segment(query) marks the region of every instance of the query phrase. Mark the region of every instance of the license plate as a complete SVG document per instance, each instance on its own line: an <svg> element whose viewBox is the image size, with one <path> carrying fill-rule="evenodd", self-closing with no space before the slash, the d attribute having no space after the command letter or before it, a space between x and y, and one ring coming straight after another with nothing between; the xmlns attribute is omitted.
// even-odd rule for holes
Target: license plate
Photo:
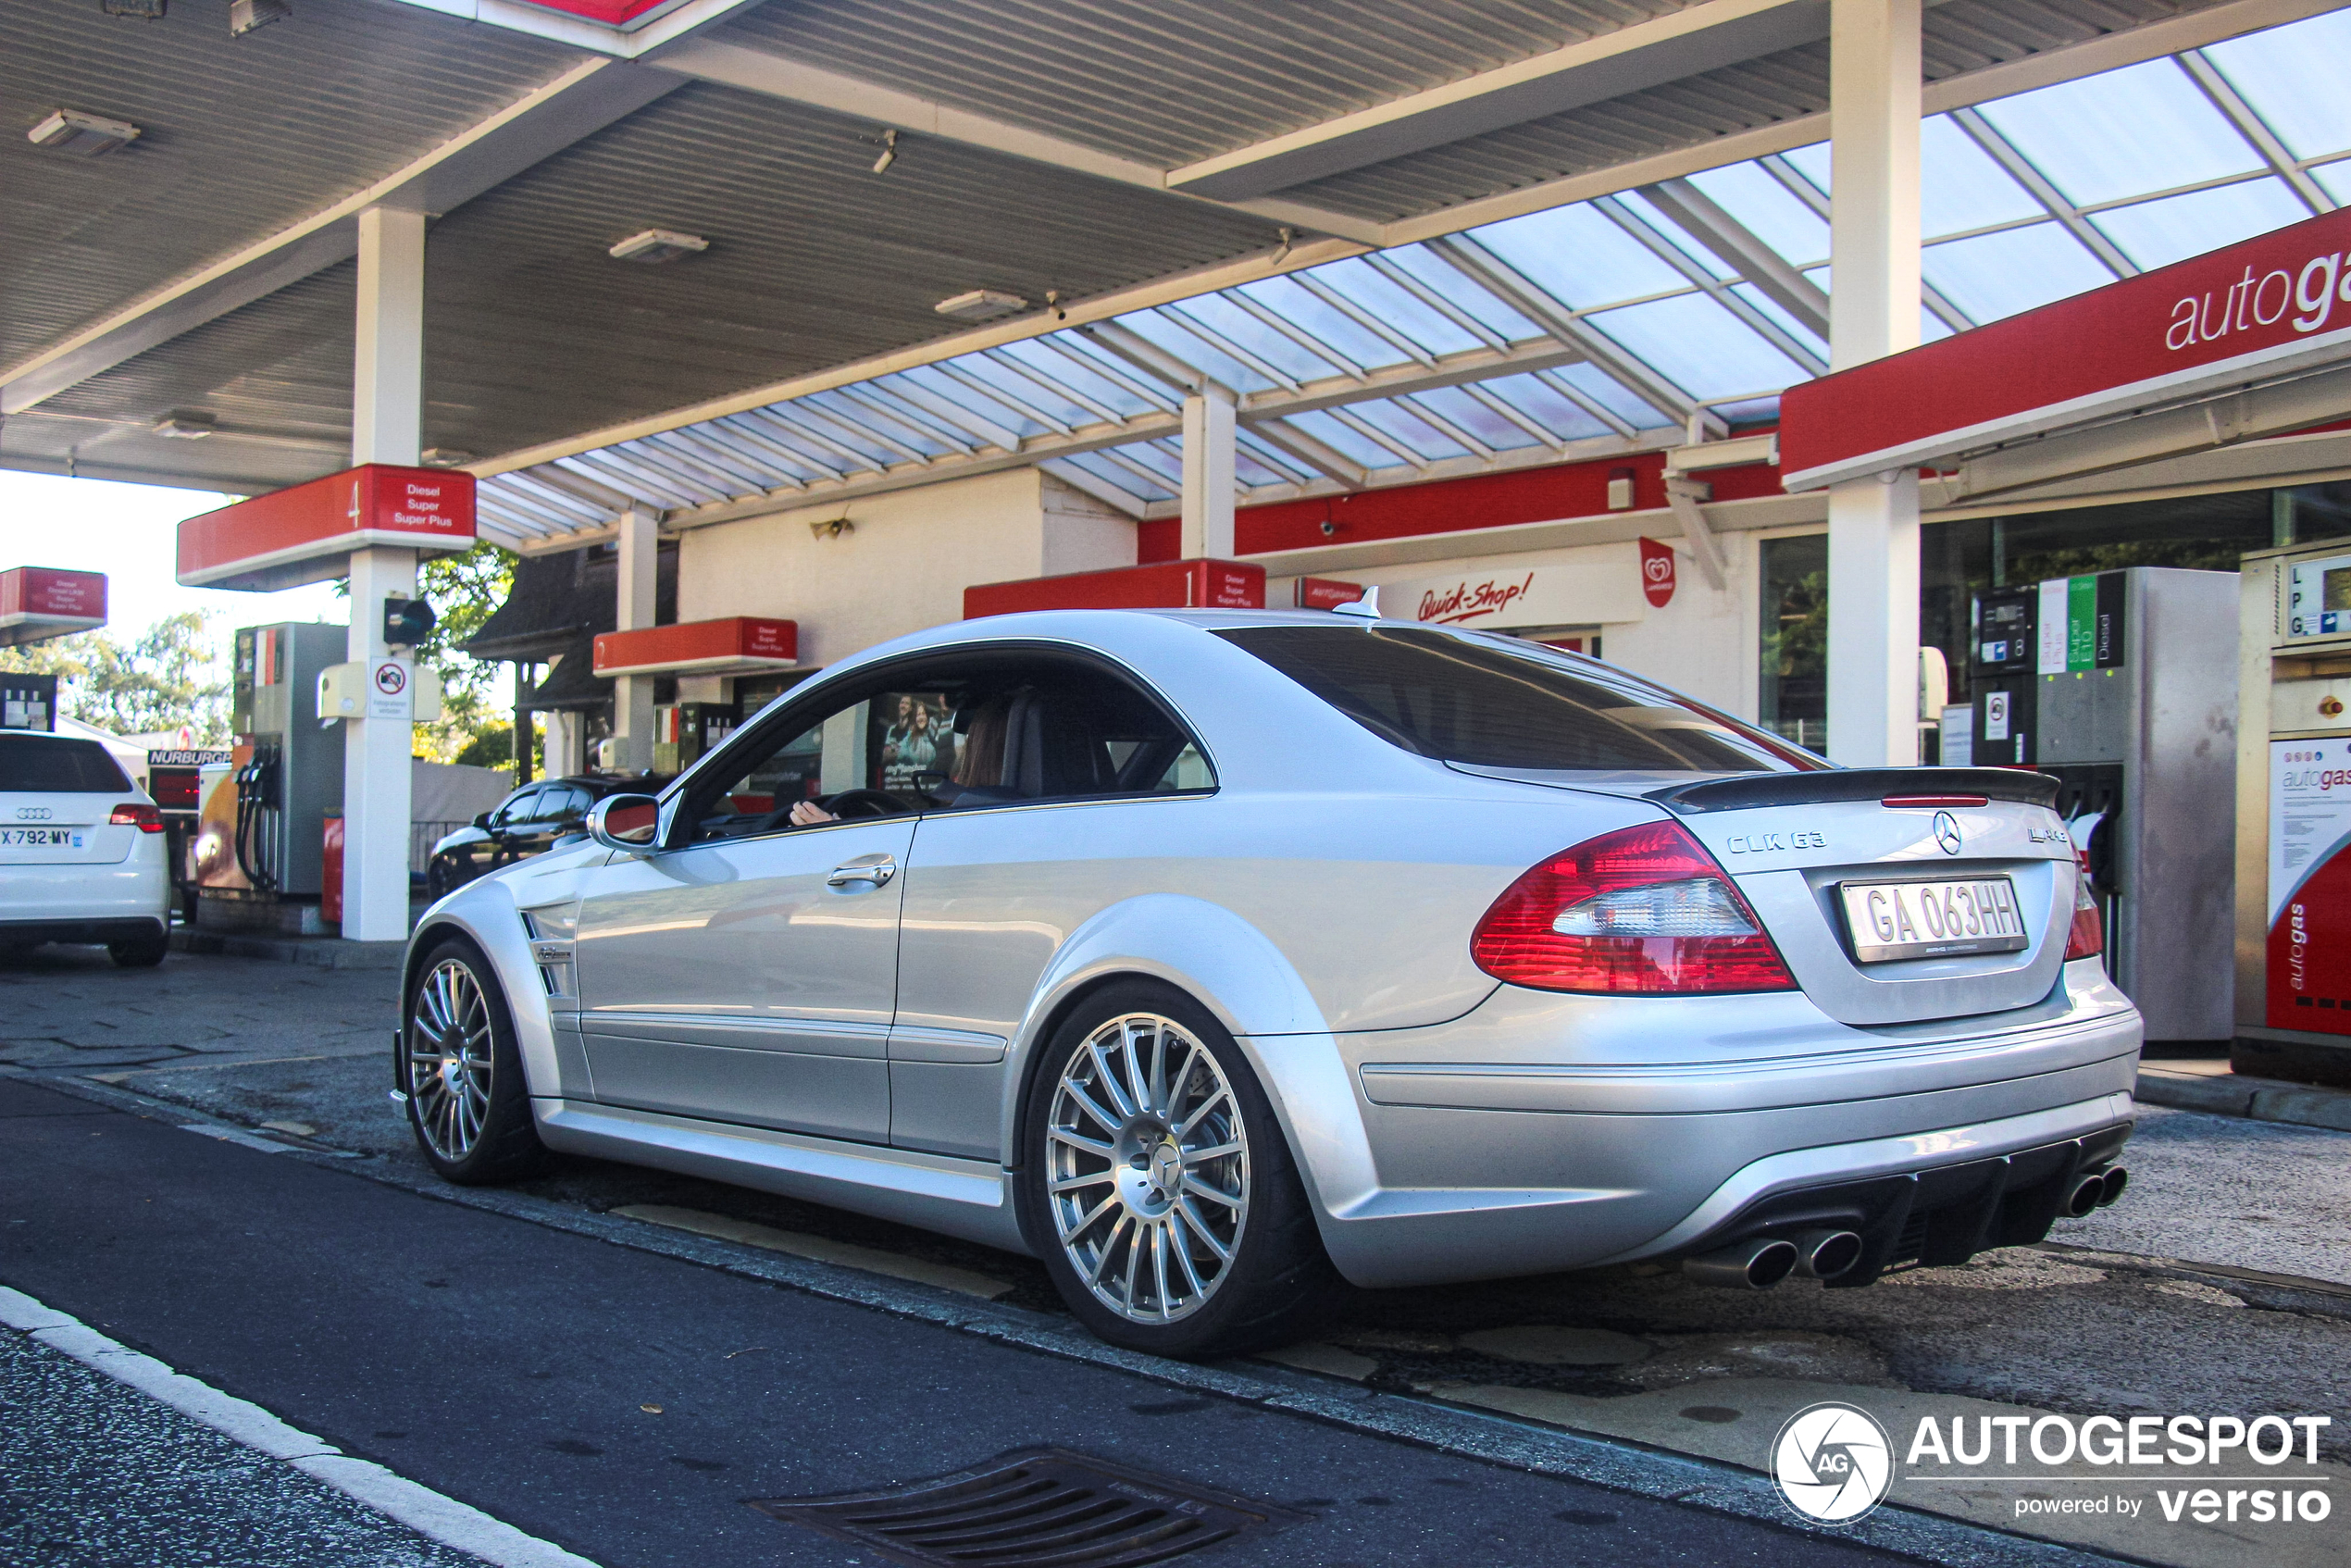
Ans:
<svg viewBox="0 0 2351 1568"><path fill-rule="evenodd" d="M0 848L43 849L47 848L81 848L84 842L84 832L70 828L0 828Z"/></svg>
<svg viewBox="0 0 2351 1568"><path fill-rule="evenodd" d="M2029 943L2013 886L2009 877L1979 878L1840 884L1839 890L1855 959L1860 963L2023 950Z"/></svg>

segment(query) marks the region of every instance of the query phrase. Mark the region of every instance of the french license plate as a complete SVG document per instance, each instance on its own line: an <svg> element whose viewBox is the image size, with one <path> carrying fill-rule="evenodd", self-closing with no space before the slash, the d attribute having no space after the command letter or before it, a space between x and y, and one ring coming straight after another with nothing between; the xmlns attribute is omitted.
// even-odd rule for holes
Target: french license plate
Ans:
<svg viewBox="0 0 2351 1568"><path fill-rule="evenodd" d="M1844 883L1838 887L1855 959L1862 963L2022 950L2028 940L2011 879L2001 877L1963 879Z"/></svg>
<svg viewBox="0 0 2351 1568"><path fill-rule="evenodd" d="M70 828L0 828L0 848L81 848L84 840L82 832Z"/></svg>

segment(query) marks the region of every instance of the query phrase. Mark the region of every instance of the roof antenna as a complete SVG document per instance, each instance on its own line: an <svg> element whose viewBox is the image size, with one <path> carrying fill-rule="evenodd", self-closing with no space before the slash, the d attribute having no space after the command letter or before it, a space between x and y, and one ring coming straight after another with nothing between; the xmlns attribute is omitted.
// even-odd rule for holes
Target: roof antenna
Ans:
<svg viewBox="0 0 2351 1568"><path fill-rule="evenodd" d="M1375 620L1382 617L1377 600L1377 586L1365 587L1361 600L1335 605L1334 613Z"/></svg>

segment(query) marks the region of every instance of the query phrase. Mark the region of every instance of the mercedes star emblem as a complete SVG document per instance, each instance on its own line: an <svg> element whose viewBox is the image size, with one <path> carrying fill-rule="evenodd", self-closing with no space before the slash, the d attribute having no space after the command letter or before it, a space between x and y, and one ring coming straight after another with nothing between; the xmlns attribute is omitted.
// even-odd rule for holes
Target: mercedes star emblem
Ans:
<svg viewBox="0 0 2351 1568"><path fill-rule="evenodd" d="M1955 817L1948 811L1938 811L1933 820L1933 828L1935 840L1946 854L1956 856L1961 852L1963 840L1960 828Z"/></svg>

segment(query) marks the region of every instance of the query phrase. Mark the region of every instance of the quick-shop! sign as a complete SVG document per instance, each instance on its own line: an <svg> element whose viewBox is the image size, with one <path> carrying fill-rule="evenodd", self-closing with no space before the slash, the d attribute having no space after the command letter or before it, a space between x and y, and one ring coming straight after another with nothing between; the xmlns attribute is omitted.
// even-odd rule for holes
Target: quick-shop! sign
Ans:
<svg viewBox="0 0 2351 1568"><path fill-rule="evenodd" d="M1640 621L1651 604L1661 605L1672 597L1671 573L1666 574L1662 598L1630 542L1582 553L1593 558L1571 566L1542 565L1403 580L1379 585L1379 602L1385 615L1430 624L1493 628L1597 626Z"/></svg>

